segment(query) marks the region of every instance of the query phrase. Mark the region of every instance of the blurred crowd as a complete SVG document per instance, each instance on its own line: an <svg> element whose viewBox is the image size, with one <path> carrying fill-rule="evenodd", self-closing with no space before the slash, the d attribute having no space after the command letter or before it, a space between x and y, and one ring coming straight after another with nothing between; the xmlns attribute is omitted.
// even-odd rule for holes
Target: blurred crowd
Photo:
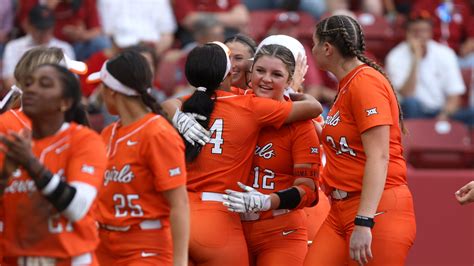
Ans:
<svg viewBox="0 0 474 266"><path fill-rule="evenodd" d="M357 19L363 27L367 44L367 56L382 64L400 97L405 118L431 118L441 120L455 119L470 125L474 125L474 0L234 0L21 0L0 0L0 75L1 85L0 96L15 83L13 72L16 64L24 52L33 47L41 45L59 47L70 57L86 62L90 72L98 71L104 62L124 49L133 47L146 56L155 74L153 95L160 101L188 93L194 89L188 84L184 74L184 65L188 52L197 45L213 41L222 41L240 32L252 37L257 43L267 36L273 34L286 34L296 38L302 42L308 55L311 51L314 26L319 19L335 14L345 14ZM336 94L337 82L329 73L320 71L312 56L307 57L309 69L304 82L304 91L313 95L323 104L330 106ZM95 126L99 129L115 119L107 114L94 85L88 84L84 77L82 81L83 100L91 114L99 114L103 119Z"/></svg>

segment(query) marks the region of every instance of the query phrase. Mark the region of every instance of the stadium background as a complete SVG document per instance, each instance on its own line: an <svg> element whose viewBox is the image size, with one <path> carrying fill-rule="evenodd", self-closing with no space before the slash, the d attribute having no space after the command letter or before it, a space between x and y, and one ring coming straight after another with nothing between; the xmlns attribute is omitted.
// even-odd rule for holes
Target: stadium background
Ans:
<svg viewBox="0 0 474 266"><path fill-rule="evenodd" d="M434 39L451 47L458 53L459 58L474 58L474 48L465 54L461 47L474 41L474 1L465 0L443 1L363 0L359 1L333 0L304 0L298 1L272 0L233 0L201 1L194 11L206 11L209 19L204 19L192 27L186 24L186 17L189 13L187 3L192 0L143 0L139 1L103 0L72 0L68 1L50 0L0 0L0 55L6 44L27 34L27 24L28 13L36 4L55 5L56 27L68 25L81 25L88 29L99 30L99 36L106 40L93 53L75 55L88 64L90 69L101 65L110 51L141 43L151 47L157 51L155 93L160 100L184 94L189 89L182 70L187 52L197 43L209 41L214 39L222 41L225 36L240 31L249 35L258 42L270 34L286 34L297 38L305 45L309 56L312 43L312 35L318 19L333 14L348 14L357 18L363 27L367 45L367 54L382 65L388 52L405 38L404 24L414 13L427 12L434 23ZM406 119L408 131L403 140L408 167L409 184L414 196L417 225L417 238L406 265L474 265L474 205L461 207L455 200L454 192L460 187L474 179L474 127L450 120L450 131L436 130L437 119ZM170 29L159 25L156 30L163 34L172 29L171 40L167 48L158 45L164 38L154 40L140 39L135 32L127 31L127 27L115 28L111 26L115 21L104 7L108 5L119 5L141 11L147 8L141 4L155 7L156 16L170 16L174 24ZM317 70L317 62L309 62L310 68L305 85L306 92L311 93L327 106L331 104L330 98L337 86L335 80L326 73ZM474 108L474 62L462 64L461 71L467 91L461 96L463 108ZM98 132L111 118L96 105L92 89L84 86L84 102L88 104L91 118ZM232 13L237 6L242 17L231 20L238 24L230 25L215 19L219 14ZM6 77L1 75L1 95L9 85ZM55 36L69 42L75 46L75 42L70 40L55 28ZM447 2L455 7L448 12L452 19L446 19L444 9ZM169 14L162 14L168 10L162 7L165 3L170 4ZM442 29L447 27L450 34L446 34ZM150 24L156 22L150 17Z"/></svg>

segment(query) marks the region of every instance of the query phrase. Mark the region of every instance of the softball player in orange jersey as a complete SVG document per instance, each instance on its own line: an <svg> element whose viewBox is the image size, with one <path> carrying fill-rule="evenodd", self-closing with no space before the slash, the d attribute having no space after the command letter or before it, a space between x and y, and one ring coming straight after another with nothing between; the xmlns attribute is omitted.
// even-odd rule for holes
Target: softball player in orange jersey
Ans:
<svg viewBox="0 0 474 266"><path fill-rule="evenodd" d="M243 86L242 88L249 86L249 81L247 81L247 72L250 72L251 65L251 61L247 62L245 59L251 58L251 52L259 49L264 45L275 44L281 45L291 50L296 63L294 73L291 79L290 86L297 88L301 88L302 83L307 69L305 51L303 45L298 41L290 36L282 35L272 35L263 40L257 49L253 41L244 35L239 34L226 40L226 43L229 47L231 51L232 72L232 85L237 86ZM319 189L319 202L316 206L304 208L308 218L307 220L308 241L312 240L329 212L330 206L327 196ZM242 95L254 92L251 90L243 90L235 87L231 87L231 91L235 94ZM285 94L294 89L290 87L285 88ZM318 135L323 127L318 125ZM320 121L324 119L320 115L316 120ZM321 172L322 168L318 171Z"/></svg>
<svg viewBox="0 0 474 266"><path fill-rule="evenodd" d="M3 146L0 161L2 172L1 179L4 208L4 242L5 260L3 265L98 265L93 252L98 244L97 229L91 210L96 195L101 184L106 164L105 147L99 136L91 130L75 123L87 124L86 111L80 106L81 94L79 83L75 76L65 68L57 65L41 65L26 79L22 98L23 112L31 121L31 137L26 130L19 133L11 132L0 137Z"/></svg>
<svg viewBox="0 0 474 266"><path fill-rule="evenodd" d="M400 125L402 121L400 111L394 91L378 66L363 56L365 45L360 25L352 18L345 16L333 16L321 21L317 26L314 38L313 54L322 69L332 72L339 79L339 88L337 98L328 115L322 134L323 144L327 159L323 174L326 188L331 197L332 207L328 217L315 238L306 258L305 265L344 265L348 264L389 265L403 265L415 238L416 229L412 198L406 182L406 166L402 153Z"/></svg>
<svg viewBox="0 0 474 266"><path fill-rule="evenodd" d="M264 128L260 133L254 155L251 174L246 184L254 188L241 186L250 192L238 192L227 189L224 204L231 211L244 212L241 217L249 252L251 265L302 265L307 251L307 240L306 215L301 208L317 204L317 179L319 168L319 142L311 120L286 125L278 130L271 128ZM295 71L295 59L288 48L280 45L264 45L255 56L252 75L252 86L257 96L285 102L284 93L290 82ZM252 203L246 204L247 199L251 198L251 194L259 194L255 197L263 200L263 204L256 208L252 208Z"/></svg>
<svg viewBox="0 0 474 266"><path fill-rule="evenodd" d="M230 92L230 62L228 49L223 43L211 43L195 48L188 56L186 67L187 80L198 89L183 105L183 112L196 113L204 117L203 127L208 128L211 136L208 143L202 147L197 145L193 146L187 141L188 175L187 184L191 206L191 222L190 260L192 265L248 265L247 249L239 216L234 213L229 213L222 204L224 191L228 188L237 188L237 182L246 180L250 171L252 157L260 129L266 126L280 127L284 123L292 122L298 119L308 119L319 114L321 110L318 102L306 95L301 95L302 101L292 102L279 102L250 95L235 95ZM176 106L180 106L179 102L171 100L164 104L169 114L174 114L175 125L185 138L195 125L189 114L178 111L174 113Z"/></svg>
<svg viewBox="0 0 474 266"><path fill-rule="evenodd" d="M104 188L99 196L98 215L101 243L97 251L99 262L104 265L186 265L188 260L187 256L189 236L189 209L186 188L186 172L183 142L176 131L160 114L160 107L148 91L151 86L152 75L145 58L137 52L127 51L104 63L100 73L95 73L89 76L89 82L102 81L102 93L108 112L119 115L120 120L105 128L101 134L107 146L108 163L104 181Z"/></svg>
<svg viewBox="0 0 474 266"><path fill-rule="evenodd" d="M82 62L71 60L65 56L60 48L52 47L36 47L38 48L33 48L24 53L15 68L14 74L17 84L11 88L0 102L0 133L7 134L9 130L17 132L24 128L31 129L31 123L28 117L21 111L21 88L23 88L27 77L38 66L45 63L62 64L66 66L71 72L78 74L83 74L87 72L87 66ZM0 232L1 234L2 215L3 209L0 207ZM0 242L0 265L2 261L2 248ZM1 204L1 197L0 199L0 206Z"/></svg>

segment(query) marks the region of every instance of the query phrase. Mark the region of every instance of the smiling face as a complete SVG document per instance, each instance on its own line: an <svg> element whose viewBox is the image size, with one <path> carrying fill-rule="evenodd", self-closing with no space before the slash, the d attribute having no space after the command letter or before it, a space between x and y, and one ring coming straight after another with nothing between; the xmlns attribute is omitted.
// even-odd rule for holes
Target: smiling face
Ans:
<svg viewBox="0 0 474 266"><path fill-rule="evenodd" d="M284 99L284 93L285 89L289 86L290 82L290 77L288 69L281 59L269 55L265 55L258 58L253 67L251 78L252 84L252 88L255 94L259 97L271 98L276 100L283 101Z"/></svg>
<svg viewBox="0 0 474 266"><path fill-rule="evenodd" d="M232 78L232 85L244 89L246 86L246 73L249 72L251 66L251 62L249 59L253 56L248 47L240 42L235 41L226 44L231 51L231 60L232 66L231 70Z"/></svg>
<svg viewBox="0 0 474 266"><path fill-rule="evenodd" d="M54 67L46 65L38 68L30 75L26 79L22 98L23 110L27 116L31 118L48 116L56 114L61 114L67 110L69 110L72 104L72 99L64 99L64 86L60 78L60 75Z"/></svg>

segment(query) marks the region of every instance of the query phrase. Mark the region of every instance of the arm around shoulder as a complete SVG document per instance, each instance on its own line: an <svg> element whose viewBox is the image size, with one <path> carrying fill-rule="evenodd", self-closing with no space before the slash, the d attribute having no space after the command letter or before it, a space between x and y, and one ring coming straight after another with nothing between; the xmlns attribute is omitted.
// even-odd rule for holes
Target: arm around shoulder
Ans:
<svg viewBox="0 0 474 266"><path fill-rule="evenodd" d="M320 115L323 110L322 106L315 98L310 95L306 94L291 94L290 96L293 101L292 108L289 115L284 123L291 123L297 121L308 120L316 117Z"/></svg>

